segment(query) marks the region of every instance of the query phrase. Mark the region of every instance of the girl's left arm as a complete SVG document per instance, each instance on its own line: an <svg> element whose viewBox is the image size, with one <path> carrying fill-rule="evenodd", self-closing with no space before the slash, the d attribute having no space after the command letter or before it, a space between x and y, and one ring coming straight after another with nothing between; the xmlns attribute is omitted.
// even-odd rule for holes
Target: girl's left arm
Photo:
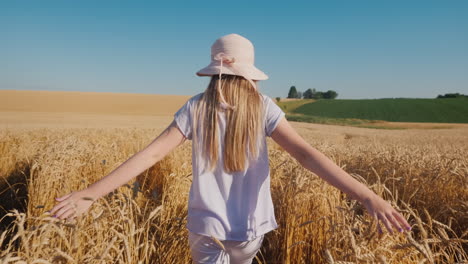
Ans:
<svg viewBox="0 0 468 264"><path fill-rule="evenodd" d="M283 117L271 135L272 139L294 157L302 166L316 174L330 184L334 186L358 201L365 206L369 213L375 218L383 222L389 232L393 233L392 225L401 232L405 229L410 230L411 228L405 218L388 203L364 185L352 177L322 153L311 146L295 131L284 117Z"/></svg>

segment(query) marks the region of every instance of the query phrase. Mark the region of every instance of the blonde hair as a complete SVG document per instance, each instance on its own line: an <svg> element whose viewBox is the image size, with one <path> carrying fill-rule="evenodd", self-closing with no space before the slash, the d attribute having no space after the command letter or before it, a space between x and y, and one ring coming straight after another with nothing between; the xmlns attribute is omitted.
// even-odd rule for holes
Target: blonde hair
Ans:
<svg viewBox="0 0 468 264"><path fill-rule="evenodd" d="M212 171L215 167L219 158L219 126L218 115L219 111L225 111L226 125L224 138L223 161L225 172L243 171L246 167L249 160L258 158L262 146L260 137L264 130L263 125L263 101L260 93L244 77L233 75L222 75L221 80L222 92L218 87L220 78L216 75L211 77L211 80L207 88L195 107L193 136L194 140L194 146L197 150L202 152L206 157L205 169ZM223 95L226 103L234 108L223 108L220 103ZM202 140L197 143L197 139ZM198 132L201 136L197 137Z"/></svg>

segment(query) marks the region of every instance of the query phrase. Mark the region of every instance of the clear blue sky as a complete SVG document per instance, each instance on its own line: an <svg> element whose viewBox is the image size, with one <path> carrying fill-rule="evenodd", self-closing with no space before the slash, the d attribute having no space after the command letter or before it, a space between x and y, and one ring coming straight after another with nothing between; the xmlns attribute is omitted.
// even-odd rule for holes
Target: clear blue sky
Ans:
<svg viewBox="0 0 468 264"><path fill-rule="evenodd" d="M254 43L256 54L256 66L269 75L269 80L260 82L260 90L271 97L286 96L290 86L295 85L300 92L312 87L324 91L331 89L339 92L339 98L351 99L356 98L410 97L432 98L440 94L451 92L468 93L468 1L344 1L157 1L19 1L0 1L0 89L86 91L192 95L204 91L208 82L208 77L196 77L195 72L209 63L211 45L218 37L231 33L243 35Z"/></svg>

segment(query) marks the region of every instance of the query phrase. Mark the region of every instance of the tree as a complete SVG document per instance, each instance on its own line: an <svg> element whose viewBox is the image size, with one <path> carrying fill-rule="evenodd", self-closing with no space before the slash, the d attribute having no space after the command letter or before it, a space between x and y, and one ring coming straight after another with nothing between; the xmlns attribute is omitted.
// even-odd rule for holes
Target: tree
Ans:
<svg viewBox="0 0 468 264"><path fill-rule="evenodd" d="M298 95L297 90L295 86L291 86L289 91L287 99L288 98L297 98Z"/></svg>
<svg viewBox="0 0 468 264"><path fill-rule="evenodd" d="M468 95L466 95L458 93L447 93L443 95L438 95L437 98L455 98L468 97Z"/></svg>
<svg viewBox="0 0 468 264"><path fill-rule="evenodd" d="M303 98L306 99L312 99L313 93L312 88L311 90L310 88L306 90L303 94Z"/></svg>
<svg viewBox="0 0 468 264"><path fill-rule="evenodd" d="M323 95L324 93L320 91L315 91L315 89L313 89L312 98L313 99L322 99L323 97Z"/></svg>
<svg viewBox="0 0 468 264"><path fill-rule="evenodd" d="M328 90L327 92L323 93L323 98L326 99L334 99L338 96L337 92L332 90Z"/></svg>
<svg viewBox="0 0 468 264"><path fill-rule="evenodd" d="M287 98L294 98L315 99L335 99L338 95L339 94L335 91L331 90L325 91L327 92L318 91L314 88L310 88L308 89L303 93L297 90L295 86L291 86Z"/></svg>

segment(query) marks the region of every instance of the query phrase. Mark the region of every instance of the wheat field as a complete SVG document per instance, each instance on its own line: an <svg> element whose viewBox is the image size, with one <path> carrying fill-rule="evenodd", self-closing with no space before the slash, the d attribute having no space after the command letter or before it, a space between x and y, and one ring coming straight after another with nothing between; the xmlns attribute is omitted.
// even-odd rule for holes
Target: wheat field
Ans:
<svg viewBox="0 0 468 264"><path fill-rule="evenodd" d="M119 111L112 112L112 105L97 107L92 104L103 104L114 99L108 94L100 100L90 101L83 96L82 106L71 109L64 105L53 108L54 100L48 100L49 108L31 111L45 106L37 105L30 109L2 108L0 114L0 263L190 263L186 222L188 192L191 182L191 144L186 142L161 161L140 175L133 181L95 202L88 212L74 221L62 221L51 217L45 212L55 205L54 198L85 187L109 173L127 159L150 143L171 121L171 113L157 114L157 109L138 109L138 103L119 107ZM293 123L294 128L313 146L324 153L352 175L389 201L407 217L413 228L411 232L393 235L377 233L374 223L361 206L305 169L273 142L269 141L272 194L279 228L267 234L255 263L467 263L468 207L468 125L458 125L451 128L390 130L298 123ZM165 98L164 111L175 112L188 97L174 97L173 102ZM124 101L137 100L127 94ZM153 104L158 105L160 100L155 95ZM27 99L18 95L15 100Z"/></svg>

